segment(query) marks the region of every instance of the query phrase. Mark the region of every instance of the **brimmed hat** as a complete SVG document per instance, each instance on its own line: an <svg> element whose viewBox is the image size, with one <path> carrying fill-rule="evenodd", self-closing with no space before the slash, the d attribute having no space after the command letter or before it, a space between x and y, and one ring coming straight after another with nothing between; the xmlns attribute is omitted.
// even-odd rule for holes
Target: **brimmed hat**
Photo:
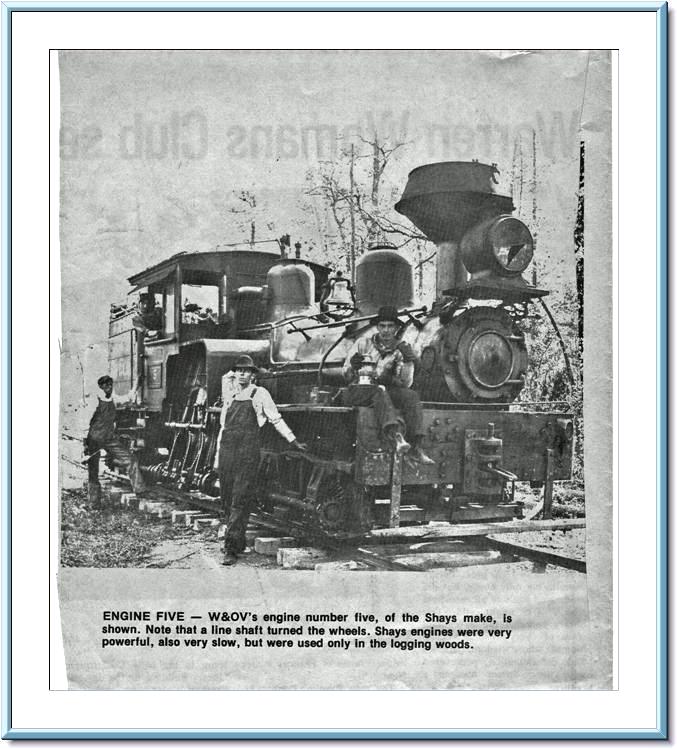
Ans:
<svg viewBox="0 0 677 749"><path fill-rule="evenodd" d="M234 365L233 369L249 369L255 373L259 371L258 367L254 364L253 360L250 356L246 355L241 355L236 361Z"/></svg>
<svg viewBox="0 0 677 749"><path fill-rule="evenodd" d="M401 322L398 316L398 312L396 308L392 306L384 306L379 308L375 322L377 323L389 321L394 322L398 324Z"/></svg>

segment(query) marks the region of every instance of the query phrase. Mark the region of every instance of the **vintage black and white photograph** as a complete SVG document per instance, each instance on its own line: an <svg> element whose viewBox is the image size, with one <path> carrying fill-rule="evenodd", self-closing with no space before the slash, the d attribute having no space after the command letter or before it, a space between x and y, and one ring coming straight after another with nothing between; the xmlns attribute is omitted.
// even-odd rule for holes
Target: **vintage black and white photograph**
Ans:
<svg viewBox="0 0 677 749"><path fill-rule="evenodd" d="M59 54L61 349L59 571L66 667L71 688L254 688L598 689L611 687L611 492L604 480L611 470L611 52L588 50L62 50ZM247 664L267 662L265 675Z"/></svg>

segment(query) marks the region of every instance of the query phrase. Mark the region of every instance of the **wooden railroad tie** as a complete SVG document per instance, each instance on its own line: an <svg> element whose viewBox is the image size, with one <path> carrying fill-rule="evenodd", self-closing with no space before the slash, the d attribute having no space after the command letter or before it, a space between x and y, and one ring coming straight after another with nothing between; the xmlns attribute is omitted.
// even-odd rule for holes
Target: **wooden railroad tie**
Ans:
<svg viewBox="0 0 677 749"><path fill-rule="evenodd" d="M497 534L531 532L536 531L569 530L585 528L585 519L561 519L559 520L540 520L487 523L457 524L439 524L424 526L417 526L402 528L388 528L373 530L366 534L363 542L372 543L380 543L398 540L421 540L493 535Z"/></svg>

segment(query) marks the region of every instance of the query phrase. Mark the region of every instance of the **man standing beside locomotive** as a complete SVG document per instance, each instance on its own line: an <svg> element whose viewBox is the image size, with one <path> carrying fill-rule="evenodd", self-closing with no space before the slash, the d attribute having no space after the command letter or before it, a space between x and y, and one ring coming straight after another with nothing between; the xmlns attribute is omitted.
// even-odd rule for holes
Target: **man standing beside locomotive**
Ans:
<svg viewBox="0 0 677 749"><path fill-rule="evenodd" d="M342 393L342 402L348 406L374 406L377 423L385 437L393 443L398 454L409 453L408 457L422 464L433 464L434 460L423 452L421 444L424 435L421 403L418 394L411 389L416 357L410 345L398 339L397 334L401 324L395 307L385 306L380 308L376 319L377 333L371 337L358 339L349 351L343 367L343 378L351 383ZM371 384L356 384L360 370L367 361L375 365L375 382ZM406 429L407 442L401 434L402 420ZM395 408L402 410L403 420L397 414Z"/></svg>
<svg viewBox="0 0 677 749"><path fill-rule="evenodd" d="M222 501L225 509L229 508L224 546L224 565L233 565L245 547L245 532L256 490L256 483L260 459L260 428L269 421L284 439L297 449L305 452L306 446L298 442L292 431L283 420L270 394L266 389L255 384L254 379L258 370L250 356L243 355L234 363L235 387L224 387L217 461ZM229 382L227 373L223 380Z"/></svg>
<svg viewBox="0 0 677 749"><path fill-rule="evenodd" d="M90 503L95 509L100 507L99 463L101 450L105 450L108 458L116 465L127 471L134 492L139 496L147 489L139 467L138 456L123 445L116 433L116 406L136 401L136 390L132 390L126 398L113 396L113 379L106 374L98 379L97 384L104 394L103 398L99 397L97 407L91 419L87 436L84 442L85 454L89 455L88 464L88 482Z"/></svg>

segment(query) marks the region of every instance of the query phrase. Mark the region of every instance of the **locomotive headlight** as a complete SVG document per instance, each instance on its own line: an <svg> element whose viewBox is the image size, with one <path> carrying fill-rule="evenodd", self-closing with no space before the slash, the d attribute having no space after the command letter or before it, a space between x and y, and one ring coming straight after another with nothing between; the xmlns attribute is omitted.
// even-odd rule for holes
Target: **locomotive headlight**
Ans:
<svg viewBox="0 0 677 749"><path fill-rule="evenodd" d="M504 216L496 220L488 230L486 240L489 245L498 264L506 271L510 273L521 273L527 268L533 257L533 239L529 230L521 221L509 216Z"/></svg>
<svg viewBox="0 0 677 749"><path fill-rule="evenodd" d="M464 236L461 242L461 251L464 264L470 273L495 270L505 275L519 275L527 268L533 257L534 248L532 235L524 223L509 215L502 215L484 222L470 229Z"/></svg>

